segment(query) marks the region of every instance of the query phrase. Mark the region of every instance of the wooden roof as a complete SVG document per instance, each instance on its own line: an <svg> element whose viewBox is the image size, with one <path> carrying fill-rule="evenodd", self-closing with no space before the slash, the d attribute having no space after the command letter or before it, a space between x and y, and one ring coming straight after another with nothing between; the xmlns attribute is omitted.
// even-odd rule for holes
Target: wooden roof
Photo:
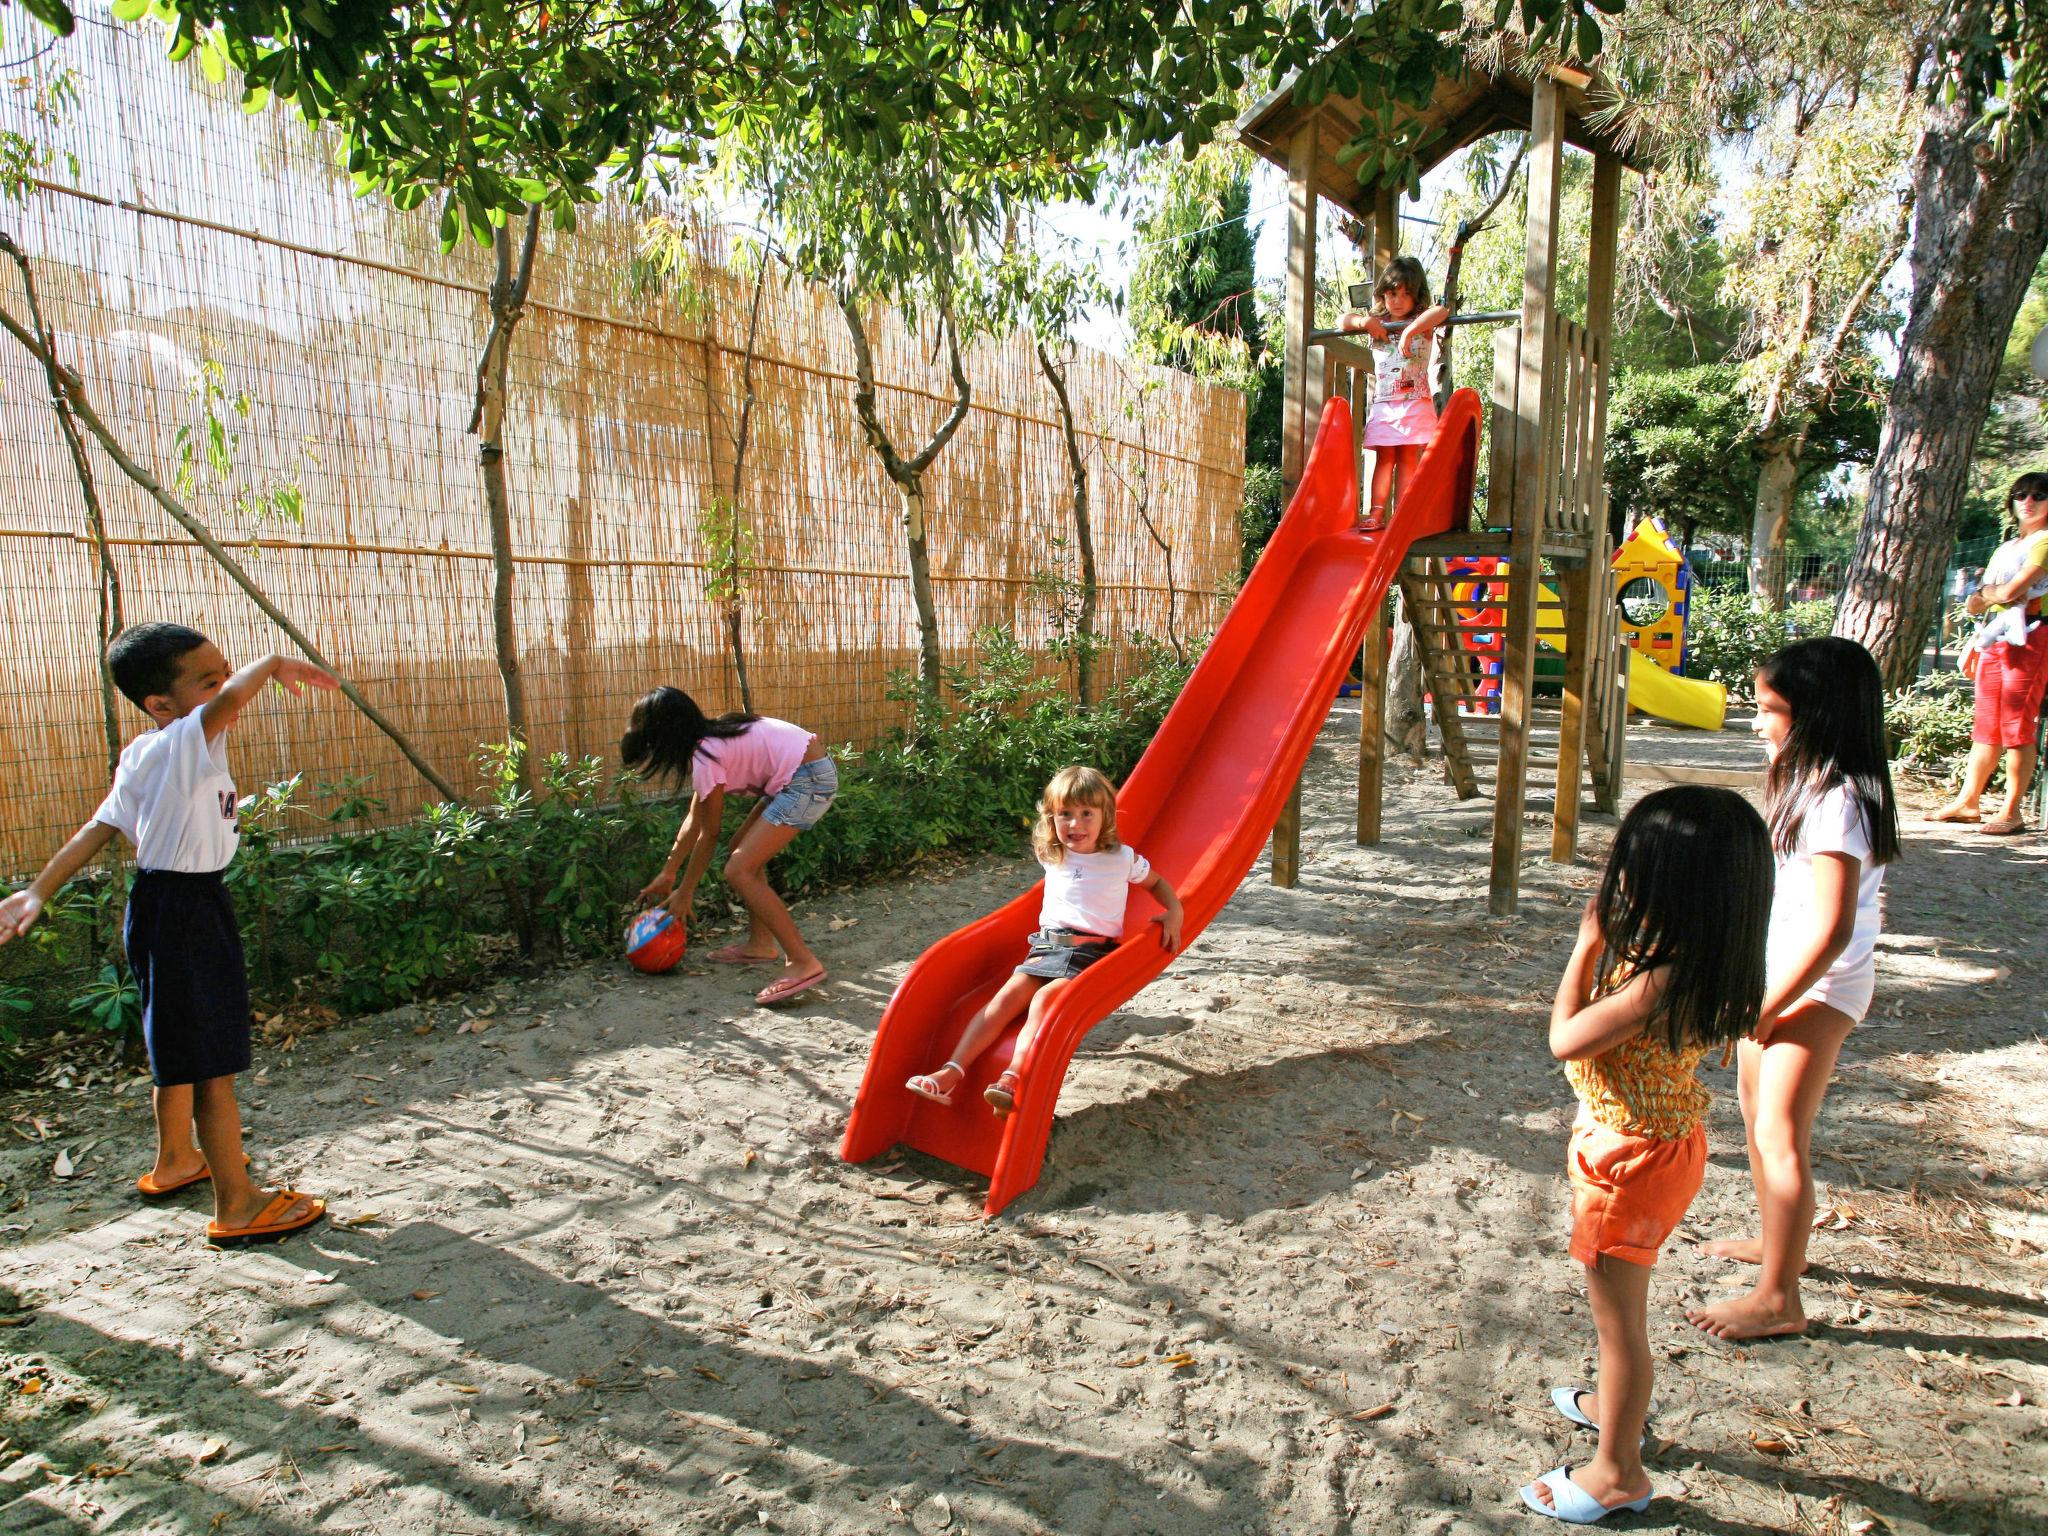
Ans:
<svg viewBox="0 0 2048 1536"><path fill-rule="evenodd" d="M1425 172L1448 156L1489 134L1530 127L1533 87L1522 59L1512 59L1497 69L1468 58L1460 68L1440 76L1428 105L1421 110L1397 107L1397 124L1423 118L1433 131L1422 142L1417 161ZM1331 94L1312 109L1296 104L1292 79L1240 117L1237 127L1245 145L1285 170L1291 141L1301 124L1312 119L1317 127L1316 191L1341 206L1369 214L1371 187L1361 185L1356 168L1370 156L1339 162L1337 153L1358 135L1361 124L1372 120L1373 113L1357 99ZM1618 128L1613 120L1620 97L1598 74L1582 86L1559 76L1567 143L1587 151L1609 151L1632 169L1645 170L1652 159L1646 146ZM1370 139L1379 137L1376 122Z"/></svg>

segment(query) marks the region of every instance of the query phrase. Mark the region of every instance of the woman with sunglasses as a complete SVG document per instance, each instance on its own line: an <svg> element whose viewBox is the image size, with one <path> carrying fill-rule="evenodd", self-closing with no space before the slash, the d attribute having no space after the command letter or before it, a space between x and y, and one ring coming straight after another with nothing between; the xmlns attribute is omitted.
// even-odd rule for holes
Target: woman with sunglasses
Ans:
<svg viewBox="0 0 2048 1536"><path fill-rule="evenodd" d="M1966 598L1966 610L1973 616L2008 607L2017 611L1999 631L2010 638L1986 644L1977 655L1972 745L1958 797L1929 816L1931 821L1977 823L1982 834L2007 837L2025 830L2020 809L2035 770L2037 725L2048 680L2048 624L2042 617L2048 602L2048 472L2021 474L2009 491L2009 512L2018 525L2018 533L1993 553L1976 590ZM2005 797L1995 816L1985 821L1978 806L2002 751L2006 770Z"/></svg>

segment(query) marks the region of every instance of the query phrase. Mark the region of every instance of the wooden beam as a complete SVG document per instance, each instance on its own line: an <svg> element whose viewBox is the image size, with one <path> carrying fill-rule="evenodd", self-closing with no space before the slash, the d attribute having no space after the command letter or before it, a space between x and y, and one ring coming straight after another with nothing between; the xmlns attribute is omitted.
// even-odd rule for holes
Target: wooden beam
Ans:
<svg viewBox="0 0 2048 1536"><path fill-rule="evenodd" d="M1317 129L1313 118L1295 129L1289 155L1287 268L1284 303L1285 329L1281 463L1284 496L1290 500L1303 475L1313 423L1309 409L1323 370L1311 367L1308 340L1315 327L1316 226L1317 198L1313 182Z"/></svg>
<svg viewBox="0 0 2048 1536"><path fill-rule="evenodd" d="M1550 424L1542 420L1542 403L1549 397L1554 360L1550 357L1557 267L1564 126L1556 81L1543 75L1534 80L1529 158L1529 187L1523 300L1516 388L1514 478L1511 508L1509 595L1504 633L1499 763L1497 769L1489 906L1495 915L1511 915L1517 908L1535 652L1535 629L1541 571L1543 480Z"/></svg>
<svg viewBox="0 0 2048 1536"><path fill-rule="evenodd" d="M1315 182L1318 127L1312 115L1295 129L1288 149L1288 248L1285 297L1285 335L1282 445L1283 505L1291 500L1305 472L1310 437L1319 418L1326 371L1320 358L1312 358L1308 341L1315 328L1317 197ZM1271 875L1275 886L1290 887L1297 884L1300 860L1301 786L1297 781L1272 833Z"/></svg>
<svg viewBox="0 0 2048 1536"><path fill-rule="evenodd" d="M1300 836L1302 816L1302 784L1297 780L1275 823L1271 843L1271 881L1276 887L1293 888L1298 884L1300 867Z"/></svg>
<svg viewBox="0 0 2048 1536"><path fill-rule="evenodd" d="M1589 679L1592 675L1594 632L1591 609L1596 585L1606 584L1606 574L1588 565L1559 573L1565 631L1564 673L1551 853L1552 862L1569 864L1575 858L1587 730Z"/></svg>
<svg viewBox="0 0 2048 1536"><path fill-rule="evenodd" d="M1398 213L1399 190L1391 186L1383 185L1374 189L1371 224L1372 236L1372 269L1375 282L1386 267L1400 252L1401 246Z"/></svg>
<svg viewBox="0 0 2048 1536"><path fill-rule="evenodd" d="M1764 782L1763 770L1730 769L1677 764L1645 763L1638 765L1635 771L1639 777L1662 783L1705 785L1746 790L1761 790Z"/></svg>
<svg viewBox="0 0 2048 1536"><path fill-rule="evenodd" d="M1621 161L1611 153L1599 153L1595 158L1590 217L1586 327L1598 372L1592 390L1590 434L1594 488L1592 509L1597 552L1604 534L1610 556L1613 531L1608 525L1608 497L1604 471L1604 450L1611 378L1613 318L1620 219Z"/></svg>
<svg viewBox="0 0 2048 1536"><path fill-rule="evenodd" d="M1361 651L1360 721L1356 837L1359 846L1377 844L1381 835L1384 777L1386 693L1388 654L1388 607L1384 600L1374 608L1364 636Z"/></svg>

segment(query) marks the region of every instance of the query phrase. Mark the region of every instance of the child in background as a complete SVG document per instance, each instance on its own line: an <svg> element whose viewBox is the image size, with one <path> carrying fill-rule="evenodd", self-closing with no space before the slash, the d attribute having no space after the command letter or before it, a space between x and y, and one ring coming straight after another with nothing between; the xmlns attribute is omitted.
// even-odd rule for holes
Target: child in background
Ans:
<svg viewBox="0 0 2048 1536"><path fill-rule="evenodd" d="M718 848L726 790L759 797L736 834L723 873L750 913L749 937L711 953L714 963L745 965L783 963L782 975L755 994L758 1004L783 1004L825 981L828 970L802 939L788 908L766 880L765 863L825 815L838 791L837 767L815 734L785 721L736 711L710 719L685 691L659 686L636 702L620 747L625 768L645 776L690 780L693 799L665 866L639 894L642 902L663 901L687 928L696 890Z"/></svg>
<svg viewBox="0 0 2048 1536"><path fill-rule="evenodd" d="M1364 446L1375 451L1369 510L1357 526L1366 531L1383 528L1391 496L1407 482L1436 429L1438 417L1428 375L1432 334L1450 316L1446 307L1431 304L1427 279L1419 260L1404 255L1391 260L1373 288L1373 307L1367 312L1348 311L1339 318L1339 330L1361 331L1372 339L1377 376L1374 398L1366 417Z"/></svg>
<svg viewBox="0 0 2048 1536"><path fill-rule="evenodd" d="M1112 951L1122 939L1128 886L1146 887L1165 910L1159 917L1161 945L1171 952L1179 947L1184 913L1175 890L1116 835L1115 792L1106 777L1091 767L1068 767L1055 776L1044 791L1032 843L1045 874L1040 924L1024 961L968 1023L950 1057L935 1071L908 1079L910 1092L942 1105L949 1104L968 1067L1022 1011L1028 1013L1007 1069L984 1092L999 1117L1013 1110L1021 1071L1050 1001L1067 982Z"/></svg>
<svg viewBox="0 0 2048 1536"><path fill-rule="evenodd" d="M1702 1184L1706 1152L1703 1118L1710 1099L1695 1072L1715 1045L1730 1046L1754 1025L1764 993L1766 925L1773 876L1769 836L1759 815L1733 790L1680 785L1648 795L1631 810L1619 830L1600 888L1582 915L1577 942L1555 995L1548 1039L1580 1102L1566 1162L1573 1195L1572 1256L1584 1264L1599 1347L1598 1389L1553 1388L1551 1399L1562 1417L1599 1433L1596 1455L1577 1471L1563 1465L1519 1491L1529 1509L1571 1523L1591 1523L1618 1509L1642 1511L1653 1495L1640 1452L1653 1382L1646 1309L1651 1267Z"/></svg>
<svg viewBox="0 0 2048 1536"><path fill-rule="evenodd" d="M145 1198L160 1198L210 1178L215 1207L207 1238L221 1247L274 1240L311 1225L324 1215L324 1202L290 1189L264 1191L248 1175L233 1077L250 1066L252 1021L242 945L231 900L221 875L238 848L237 799L225 758L224 734L269 681L292 691L338 688L330 674L303 661L271 655L232 673L218 648L197 631L169 623L147 623L124 630L109 646L107 661L115 684L155 725L123 750L111 790L93 818L53 857L28 888L0 901L0 945L27 932L59 889L121 833L135 845L137 861L124 920L124 944L141 1002L158 1142L155 1166L136 1183Z"/></svg>
<svg viewBox="0 0 2048 1536"><path fill-rule="evenodd" d="M1851 639L1821 637L1793 643L1771 657L1756 676L1756 725L1768 759L1764 797L1778 866L1769 935L1769 983L1754 1037L1739 1048L1738 1081L1761 1227L1758 1238L1704 1244L1710 1254L1761 1266L1751 1292L1687 1313L1694 1325L1722 1339L1737 1340L1802 1332L1807 1325L1798 1292L1815 1205L1810 1138L1839 1050L1872 1002L1883 868L1901 853L1884 735L1882 678L1870 653Z"/></svg>

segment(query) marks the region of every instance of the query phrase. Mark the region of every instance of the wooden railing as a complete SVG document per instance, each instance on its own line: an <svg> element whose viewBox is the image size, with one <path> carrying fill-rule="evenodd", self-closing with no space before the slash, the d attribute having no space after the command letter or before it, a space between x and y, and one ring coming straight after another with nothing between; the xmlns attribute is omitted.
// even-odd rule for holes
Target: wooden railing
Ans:
<svg viewBox="0 0 2048 1536"><path fill-rule="evenodd" d="M1585 327L1554 314L1547 346L1546 396L1537 415L1544 437L1538 460L1543 480L1537 499L1545 541L1588 542L1605 521L1604 440L1608 367L1604 347ZM1488 489L1489 526L1507 527L1516 478L1516 434L1521 424L1515 401L1520 373L1520 331L1508 330L1496 334L1493 431Z"/></svg>

